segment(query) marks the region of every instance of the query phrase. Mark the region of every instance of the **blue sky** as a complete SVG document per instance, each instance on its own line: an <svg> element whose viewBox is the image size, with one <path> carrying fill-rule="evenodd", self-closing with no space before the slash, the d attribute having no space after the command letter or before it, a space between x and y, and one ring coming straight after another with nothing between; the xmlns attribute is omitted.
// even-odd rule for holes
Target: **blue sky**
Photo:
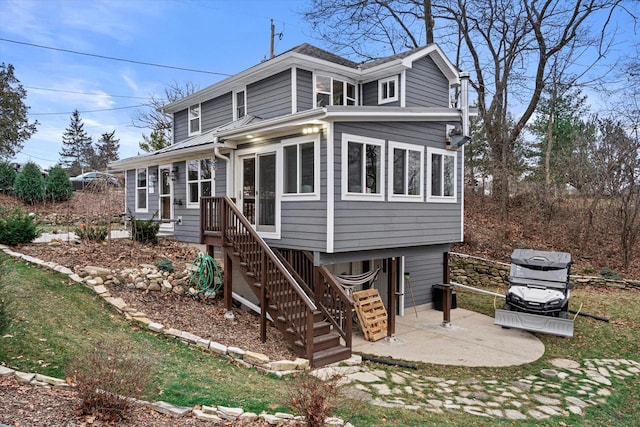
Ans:
<svg viewBox="0 0 640 427"><path fill-rule="evenodd" d="M270 18L274 19L277 33L284 33L281 40L276 39L275 49L277 54L305 42L320 44L310 37L311 32L296 12L306 3L293 0L212 0L206 1L184 0L112 0L106 1L0 0L0 38L99 55L226 74L234 74L258 63L270 54ZM120 158L137 155L143 130L131 126L131 116L137 108L123 108L143 104L151 92L160 96L168 84L191 82L201 89L220 80L226 76L174 70L103 59L0 41L0 62L14 64L16 76L28 92L26 103L31 107L30 118L39 120L38 132L27 142L16 160L22 162L32 160L44 167L50 167L58 161L63 132L70 122L70 113L77 108L80 112L87 132L96 140L105 132L116 130L116 137L120 139ZM67 92L97 93L101 96ZM69 91L60 92L35 88Z"/></svg>
<svg viewBox="0 0 640 427"><path fill-rule="evenodd" d="M16 76L28 92L26 103L31 107L30 118L39 120L38 132L27 142L16 160L21 162L32 160L46 168L58 162L64 129L69 125L71 112L79 109L87 132L96 140L105 132L116 131L116 137L120 139L120 158L137 155L143 130L131 126L131 116L139 108L126 108L141 105L152 93L159 97L169 84L191 82L201 89L252 66L268 57L270 44L270 19L274 19L277 33L283 32L282 40L276 39L276 55L305 42L324 47L322 42L314 38L312 30L297 12L309 4L305 0L0 0L0 38L55 48L124 59L213 72L222 74L207 74L155 67L80 55L0 40L0 62L14 64ZM613 22L617 36L612 54L604 61L611 64L621 55L638 55L638 30L626 14L616 14ZM640 2L627 2L636 15L640 10ZM451 54L447 46L443 45L446 54Z"/></svg>

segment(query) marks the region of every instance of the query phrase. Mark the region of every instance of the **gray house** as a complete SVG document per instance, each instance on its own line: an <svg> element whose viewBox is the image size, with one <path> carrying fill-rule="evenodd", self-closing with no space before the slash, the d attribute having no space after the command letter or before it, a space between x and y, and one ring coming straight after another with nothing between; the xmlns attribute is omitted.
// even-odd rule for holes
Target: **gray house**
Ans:
<svg viewBox="0 0 640 427"><path fill-rule="evenodd" d="M389 335L393 333L394 318L412 306L431 303L431 287L443 281L443 253L463 238L463 143L468 137L468 74L459 72L435 44L371 62L356 63L305 43L191 95L165 106L163 111L173 115L173 145L155 152L113 162L109 168L126 172L126 208L139 218L155 216L164 221L163 229L182 241L206 245L207 252L221 251L225 261L225 298L230 309L232 297L264 307L279 326L293 347L317 366L350 356L352 301L347 283L378 288L387 310ZM404 296L409 272L413 298Z"/></svg>

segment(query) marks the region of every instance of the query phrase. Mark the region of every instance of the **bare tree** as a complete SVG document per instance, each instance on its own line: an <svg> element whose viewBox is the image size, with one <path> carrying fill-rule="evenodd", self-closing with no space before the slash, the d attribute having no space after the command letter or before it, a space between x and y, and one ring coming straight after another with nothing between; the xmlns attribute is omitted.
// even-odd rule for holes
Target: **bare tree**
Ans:
<svg viewBox="0 0 640 427"><path fill-rule="evenodd" d="M186 82L183 86L175 82L165 88L163 97L159 97L153 94L150 95L150 100L143 109L139 110L132 115L132 124L134 127L151 130L151 133L148 137L143 134L143 140L140 144L140 148L146 151L159 149L170 144L173 119L171 115L163 113L161 110L164 105L176 101L189 95L199 90L193 83Z"/></svg>

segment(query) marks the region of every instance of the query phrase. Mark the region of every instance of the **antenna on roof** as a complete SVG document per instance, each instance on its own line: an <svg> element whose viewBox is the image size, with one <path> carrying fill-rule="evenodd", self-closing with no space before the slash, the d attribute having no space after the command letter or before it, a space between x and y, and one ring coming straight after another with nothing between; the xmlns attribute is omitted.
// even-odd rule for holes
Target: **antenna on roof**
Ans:
<svg viewBox="0 0 640 427"><path fill-rule="evenodd" d="M275 26L272 18L271 20L271 27L270 48L270 58L273 58L275 55L275 50L274 46L275 44L275 36L277 35L279 40L282 40L284 33L282 32L276 34L275 31Z"/></svg>

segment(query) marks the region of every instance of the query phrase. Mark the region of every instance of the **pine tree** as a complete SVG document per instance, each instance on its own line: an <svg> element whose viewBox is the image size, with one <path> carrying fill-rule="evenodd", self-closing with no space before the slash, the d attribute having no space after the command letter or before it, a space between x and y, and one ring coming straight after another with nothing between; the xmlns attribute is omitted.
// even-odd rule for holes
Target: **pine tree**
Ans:
<svg viewBox="0 0 640 427"><path fill-rule="evenodd" d="M84 125L77 109L72 113L70 125L66 128L62 138L63 140L63 146L60 152L61 161L62 165L66 168L71 176L75 176L81 174L85 166L91 166L92 154L93 148L92 143L92 139L84 129Z"/></svg>
<svg viewBox="0 0 640 427"><path fill-rule="evenodd" d="M120 140L115 138L115 130L111 132L107 132L102 134L100 140L97 141L97 156L98 165L97 169L101 170L106 168L109 162L114 161L119 159L118 151L120 144Z"/></svg>
<svg viewBox="0 0 640 427"><path fill-rule="evenodd" d="M22 149L23 143L31 137L36 131L36 127L39 123L35 121L31 123L28 122L27 113L30 107L26 106L24 103L27 93L18 80L14 75L14 68L12 64L5 65L3 62L0 66L0 160L5 159L10 159L18 152Z"/></svg>

